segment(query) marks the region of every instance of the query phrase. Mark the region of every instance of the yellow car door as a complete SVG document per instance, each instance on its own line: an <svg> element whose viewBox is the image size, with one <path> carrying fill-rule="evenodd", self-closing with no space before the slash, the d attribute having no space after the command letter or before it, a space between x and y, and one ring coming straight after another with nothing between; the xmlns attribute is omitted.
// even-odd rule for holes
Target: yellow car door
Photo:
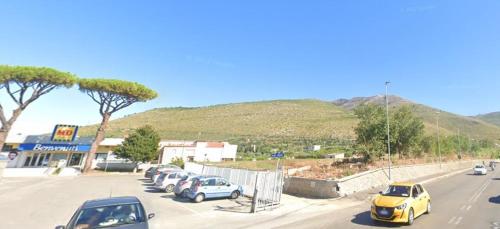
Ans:
<svg viewBox="0 0 500 229"><path fill-rule="evenodd" d="M415 184L412 188L412 196L413 200L414 212L415 217L416 217L422 214L424 210L423 206L423 202L422 200L424 199L420 192L419 191L416 185Z"/></svg>

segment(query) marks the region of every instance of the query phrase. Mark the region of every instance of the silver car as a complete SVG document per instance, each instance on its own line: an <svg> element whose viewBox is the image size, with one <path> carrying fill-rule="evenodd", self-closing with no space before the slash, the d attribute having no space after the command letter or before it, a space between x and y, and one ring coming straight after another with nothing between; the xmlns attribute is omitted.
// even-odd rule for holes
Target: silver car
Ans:
<svg viewBox="0 0 500 229"><path fill-rule="evenodd" d="M190 176L185 176L177 182L177 183L174 188L174 192L175 196L180 197L186 197L186 195L189 191L189 189L191 186L193 179L194 178L200 175L192 175Z"/></svg>

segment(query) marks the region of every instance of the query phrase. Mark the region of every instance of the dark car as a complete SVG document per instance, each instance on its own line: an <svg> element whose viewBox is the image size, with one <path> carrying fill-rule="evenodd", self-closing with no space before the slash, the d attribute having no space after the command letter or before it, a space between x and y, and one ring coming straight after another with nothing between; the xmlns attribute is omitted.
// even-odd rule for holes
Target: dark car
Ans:
<svg viewBox="0 0 500 229"><path fill-rule="evenodd" d="M154 214L147 215L142 204L138 198L134 197L115 197L111 198L101 199L87 201L76 211L66 226L57 226L56 229L83 229L106 228L129 229L148 229L148 220L154 217Z"/></svg>

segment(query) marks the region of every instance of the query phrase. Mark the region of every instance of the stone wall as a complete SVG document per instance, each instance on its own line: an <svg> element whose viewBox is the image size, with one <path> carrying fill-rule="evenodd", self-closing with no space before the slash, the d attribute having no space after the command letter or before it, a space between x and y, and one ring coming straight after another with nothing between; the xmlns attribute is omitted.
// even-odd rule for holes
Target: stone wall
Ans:
<svg viewBox="0 0 500 229"><path fill-rule="evenodd" d="M296 177L289 177L285 178L284 185L284 193L297 196L312 198L334 198L339 197L337 186L337 182L332 180L319 180L311 179Z"/></svg>
<svg viewBox="0 0 500 229"><path fill-rule="evenodd" d="M284 193L298 196L314 198L335 198L340 196L344 196L378 187L386 186L391 183L388 178L388 168L382 168L357 174L337 180L321 180L292 177L285 178L284 189ZM410 181L416 179L438 174L454 172L462 169L471 168L476 164L482 163L479 161L470 161L464 161L447 163L443 163L441 167L439 164L430 164L414 165L393 167L391 170L392 181Z"/></svg>

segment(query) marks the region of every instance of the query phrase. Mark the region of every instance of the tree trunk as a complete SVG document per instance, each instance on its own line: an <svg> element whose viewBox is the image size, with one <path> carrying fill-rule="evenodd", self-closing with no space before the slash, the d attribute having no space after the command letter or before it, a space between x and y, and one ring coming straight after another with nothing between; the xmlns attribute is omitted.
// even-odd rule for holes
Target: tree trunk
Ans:
<svg viewBox="0 0 500 229"><path fill-rule="evenodd" d="M91 146L91 148L87 156L84 167L83 172L86 173L90 171L91 169L92 163L98 148L99 144L104 140L105 136L105 132L107 128L108 123L111 116L111 115L112 114L106 113L102 116L102 120L100 125L97 131L95 139Z"/></svg>
<svg viewBox="0 0 500 229"><path fill-rule="evenodd" d="M6 130L3 126L0 130L0 151L2 150L6 140L9 130Z"/></svg>
<svg viewBox="0 0 500 229"><path fill-rule="evenodd" d="M11 117L8 121L4 122L5 120L6 119L2 119L2 125L0 128L0 151L2 150L12 126L21 114L23 110L22 108L18 108L14 110ZM3 111L3 109L0 109L0 112L4 112ZM2 113L2 117L4 117Z"/></svg>

